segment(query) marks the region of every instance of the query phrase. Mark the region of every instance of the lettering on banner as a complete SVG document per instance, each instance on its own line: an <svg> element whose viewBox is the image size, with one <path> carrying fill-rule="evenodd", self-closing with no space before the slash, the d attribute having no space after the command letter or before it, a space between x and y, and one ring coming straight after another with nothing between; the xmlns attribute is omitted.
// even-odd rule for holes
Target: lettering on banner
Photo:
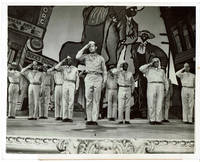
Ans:
<svg viewBox="0 0 200 162"><path fill-rule="evenodd" d="M11 29L16 30L23 33L39 38L42 38L43 37L44 29L43 29L40 27L30 23L14 18L10 17L8 17L8 28Z"/></svg>
<svg viewBox="0 0 200 162"><path fill-rule="evenodd" d="M26 54L26 58L31 59L29 60L34 60L43 64L51 65L52 66L56 64L57 62L53 60L47 58L41 55L36 54L29 51L27 51Z"/></svg>
<svg viewBox="0 0 200 162"><path fill-rule="evenodd" d="M41 27L45 27L44 28L48 25L49 19L51 15L52 11L52 7L46 7L48 6L44 7L41 7L40 14L37 25Z"/></svg>

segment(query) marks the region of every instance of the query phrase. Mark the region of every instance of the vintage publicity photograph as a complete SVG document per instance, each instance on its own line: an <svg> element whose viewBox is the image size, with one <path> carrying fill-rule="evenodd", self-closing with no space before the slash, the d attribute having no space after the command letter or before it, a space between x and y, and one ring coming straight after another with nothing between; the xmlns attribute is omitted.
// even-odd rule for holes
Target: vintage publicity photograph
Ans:
<svg viewBox="0 0 200 162"><path fill-rule="evenodd" d="M7 84L6 141L6 154L195 154L194 130L195 126L195 70L196 18L196 6L190 6L94 6L33 6L27 5L19 6L7 5L7 24Z"/></svg>

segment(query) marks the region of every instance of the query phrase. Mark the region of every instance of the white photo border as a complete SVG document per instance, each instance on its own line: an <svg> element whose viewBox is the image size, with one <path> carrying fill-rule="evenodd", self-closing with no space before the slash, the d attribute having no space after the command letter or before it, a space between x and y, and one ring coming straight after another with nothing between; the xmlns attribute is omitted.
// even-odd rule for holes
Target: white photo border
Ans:
<svg viewBox="0 0 200 162"><path fill-rule="evenodd" d="M37 0L33 1L21 0L2 0L0 9L1 33L0 41L1 45L0 47L2 59L0 59L0 72L1 76L0 83L1 107L0 111L1 119L0 128L1 135L0 139L1 147L1 159L3 160L7 159L18 160L32 159L37 160L48 160L52 159L56 160L69 159L130 159L134 160L149 159L154 159L173 160L180 160L184 159L189 160L200 159L200 142L199 138L200 126L200 119L199 121L200 113L198 107L200 102L200 98L198 97L200 93L200 77L200 55L199 57L200 50L199 46L200 42L200 30L198 29L200 25L200 3L196 1L190 1L190 2L181 0L177 1L169 0L167 2L163 0L152 1L144 0L140 1L128 0L119 1L117 0L113 1L103 0L102 1L96 0L88 0L84 1L78 0L71 1L61 0ZM149 154L115 155L80 155L54 154L6 154L6 120L7 90L7 38L8 34L7 27L7 7L10 5L34 5L38 6L49 5L62 6L60 5L69 6L77 6L82 5L82 6L92 5L124 5L147 6L192 6L196 7L196 57L195 55L196 63L196 78L195 109L195 153L193 154Z"/></svg>

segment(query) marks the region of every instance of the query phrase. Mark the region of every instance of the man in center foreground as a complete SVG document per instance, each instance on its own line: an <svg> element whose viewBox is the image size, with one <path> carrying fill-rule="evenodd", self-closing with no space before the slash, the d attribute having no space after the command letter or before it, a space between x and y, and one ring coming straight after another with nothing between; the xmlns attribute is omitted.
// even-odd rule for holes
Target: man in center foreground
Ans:
<svg viewBox="0 0 200 162"><path fill-rule="evenodd" d="M105 64L105 61L103 57L96 53L97 47L95 43L96 42L90 41L89 43L84 46L81 50L79 50L76 56L76 59L80 60L85 62L86 70L87 76L86 74L85 81L85 90L86 104L86 108L87 120L86 125L97 125L97 121L99 112L99 104L101 95L101 91L102 89L105 85L107 78L107 72ZM86 50L90 50L87 53Z"/></svg>
<svg viewBox="0 0 200 162"><path fill-rule="evenodd" d="M151 63L146 64L141 66L139 69L145 76L146 77L148 82L147 87L147 97L148 111L150 123L151 124L155 125L156 124L161 124L162 119L162 110L164 95L164 90L166 83L166 78L165 73L163 69L161 69L160 62L159 58L153 58L151 62Z"/></svg>

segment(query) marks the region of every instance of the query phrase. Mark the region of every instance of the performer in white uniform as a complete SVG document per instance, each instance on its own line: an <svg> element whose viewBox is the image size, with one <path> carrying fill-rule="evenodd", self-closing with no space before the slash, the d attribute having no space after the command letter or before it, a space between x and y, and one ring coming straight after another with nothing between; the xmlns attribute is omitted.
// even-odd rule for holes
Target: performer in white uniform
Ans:
<svg viewBox="0 0 200 162"><path fill-rule="evenodd" d="M117 103L118 89L117 80L117 76L118 75L114 74L113 70L117 68L114 68L114 66L110 65L108 73L107 84L106 82L107 97L108 101L107 116L108 120L113 121L116 119L117 119Z"/></svg>
<svg viewBox="0 0 200 162"><path fill-rule="evenodd" d="M135 87L135 82L133 76L133 74L131 72L127 71L128 67L128 63L124 61L125 62L122 62L120 66L122 69L120 71L118 67L118 84L119 88L118 95L118 114L119 124L123 124L124 117L124 110L125 112L125 124L130 124L130 112L131 102L131 98L133 95L133 94Z"/></svg>
<svg viewBox="0 0 200 162"><path fill-rule="evenodd" d="M190 67L188 63L185 63L183 68L176 73L177 77L179 77L181 81L182 85L182 90L181 94L182 100L183 115L182 119L184 123L188 124L192 124L193 122L193 111L194 107L195 93L195 75L190 72Z"/></svg>
<svg viewBox="0 0 200 162"><path fill-rule="evenodd" d="M62 71L63 77L63 84L62 89L63 87L63 94L62 92L63 98L63 106L63 122L73 122L72 118L73 118L74 101L74 97L77 90L78 90L79 84L79 78L78 69L74 66L72 65L72 61L71 57L68 56L68 57L59 63L55 66L55 69L60 70ZM66 60L67 65L61 66Z"/></svg>
<svg viewBox="0 0 200 162"><path fill-rule="evenodd" d="M166 78L164 70L160 68L160 62L159 58L153 58L151 63L143 65L138 69L144 74L147 79L148 82L147 87L147 96L148 110L149 120L150 124L162 124L162 119L163 119L162 115L162 111L164 95L164 90L166 82Z"/></svg>
<svg viewBox="0 0 200 162"><path fill-rule="evenodd" d="M22 69L21 74L23 74L28 80L30 82L29 87L28 93L29 103L29 116L28 120L37 120L39 108L39 101L41 93L42 74L42 73L38 71L38 67L37 62L34 61L33 63ZM33 69L30 69L31 68Z"/></svg>
<svg viewBox="0 0 200 162"><path fill-rule="evenodd" d="M86 102L86 106L87 120L86 125L97 125L97 121L99 113L99 105L100 101L101 93L102 88L104 88L106 83L107 77L107 72L105 64L105 61L103 57L96 53L97 48L95 42L91 41L86 45L77 53L76 58L76 59L85 61L87 75L85 78L85 90ZM85 54L84 55L85 50L88 50L89 48L89 53Z"/></svg>
<svg viewBox="0 0 200 162"><path fill-rule="evenodd" d="M18 68L16 63L14 61L10 66L8 70L8 78L9 82L8 95L9 108L8 113L8 118L10 119L14 119L16 114L16 108L19 98L20 93L21 95L21 75L17 68Z"/></svg>
<svg viewBox="0 0 200 162"><path fill-rule="evenodd" d="M49 69L46 71L50 73L54 76L53 77L55 85L54 95L55 107L55 119L58 120L62 120L63 113L62 104L62 93L63 77L62 72L55 69L55 67L53 67Z"/></svg>
<svg viewBox="0 0 200 162"><path fill-rule="evenodd" d="M47 71L48 65L46 64L44 64L42 68L43 68L42 77L41 92L39 108L39 119L47 119L48 117L48 112L50 101L50 95L52 94L53 90L53 84L52 75L48 72Z"/></svg>

